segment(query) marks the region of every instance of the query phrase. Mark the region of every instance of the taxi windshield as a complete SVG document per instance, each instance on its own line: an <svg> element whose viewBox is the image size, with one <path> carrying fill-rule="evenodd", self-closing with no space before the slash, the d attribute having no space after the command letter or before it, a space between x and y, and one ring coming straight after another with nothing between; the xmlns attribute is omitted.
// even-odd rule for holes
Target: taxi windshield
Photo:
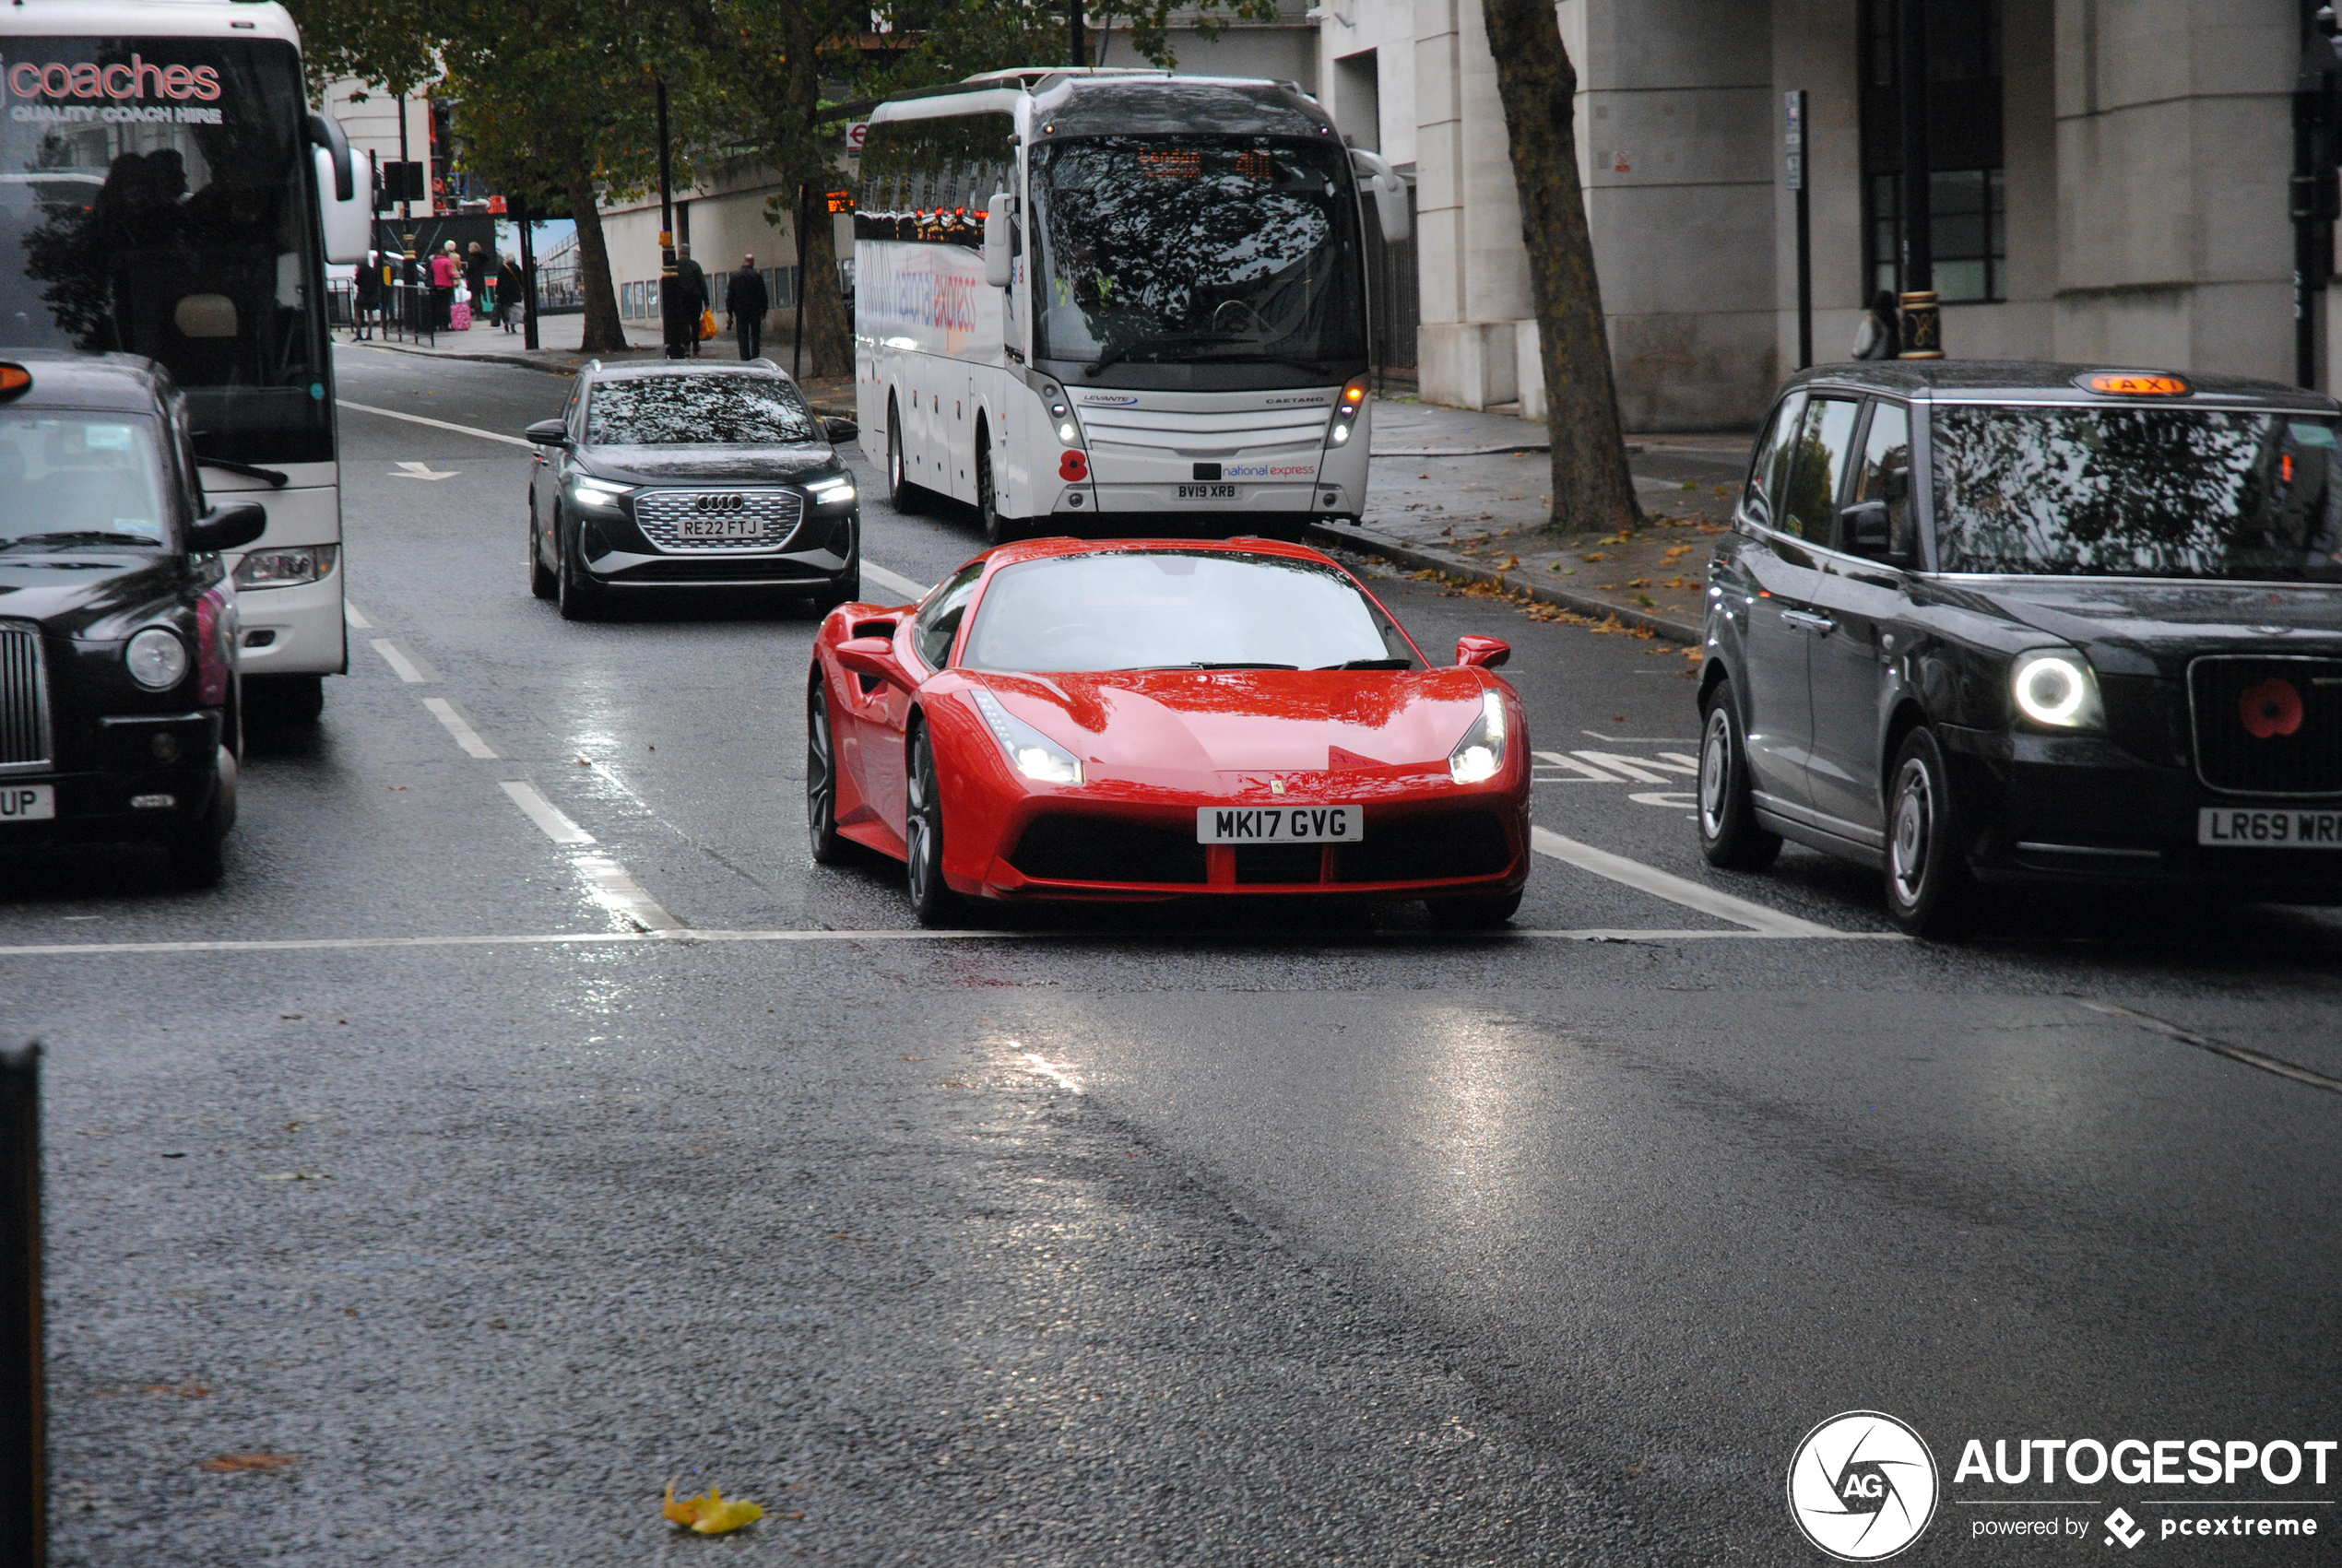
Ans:
<svg viewBox="0 0 2342 1568"><path fill-rule="evenodd" d="M163 464L157 422L147 416L62 410L0 410L0 549L86 547L160 548L166 540Z"/></svg>
<svg viewBox="0 0 2342 1568"><path fill-rule="evenodd" d="M588 402L586 441L589 445L744 444L771 445L810 443L822 439L810 412L792 387L769 377L721 373L687 376L658 376L602 382L594 386Z"/></svg>
<svg viewBox="0 0 2342 1568"><path fill-rule="evenodd" d="M2036 407L1939 406L1931 420L1935 526L1940 568L1947 572L2232 580L2342 582L2342 473L2337 473L2336 421L2329 417L2178 407Z"/></svg>
<svg viewBox="0 0 2342 1568"><path fill-rule="evenodd" d="M1404 637L1355 584L1333 569L1303 560L1219 552L1148 550L1031 560L1000 569L985 592L964 661L973 667L1011 672L1079 672L1150 668L1413 668L1418 665Z"/></svg>

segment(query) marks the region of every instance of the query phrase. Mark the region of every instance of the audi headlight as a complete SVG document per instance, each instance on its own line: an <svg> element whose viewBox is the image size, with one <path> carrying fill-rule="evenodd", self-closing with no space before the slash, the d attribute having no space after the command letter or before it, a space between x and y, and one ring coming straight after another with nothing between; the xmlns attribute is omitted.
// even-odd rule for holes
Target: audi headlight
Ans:
<svg viewBox="0 0 2342 1568"><path fill-rule="evenodd" d="M2012 690L2017 708L2029 719L2042 725L2068 729L2101 728L2105 718L2093 670L2082 654L2067 650L2045 650L2024 654L2016 661L2012 674Z"/></svg>
<svg viewBox="0 0 2342 1568"><path fill-rule="evenodd" d="M149 627L128 640L124 652L125 662L132 676L142 687L160 691L175 686L186 676L190 662L184 643L173 632L164 628Z"/></svg>
<svg viewBox="0 0 2342 1568"><path fill-rule="evenodd" d="M261 588L295 585L319 581L331 574L338 550L335 545L256 548L244 555L233 574L239 588Z"/></svg>
<svg viewBox="0 0 2342 1568"><path fill-rule="evenodd" d="M1085 783L1082 761L1035 728L1010 713L990 692L979 688L972 690L972 698L1013 769L1029 780L1064 785L1078 785Z"/></svg>
<svg viewBox="0 0 2342 1568"><path fill-rule="evenodd" d="M1502 699L1498 691L1485 690L1480 716L1451 750L1449 759L1452 781L1460 784L1482 783L1496 776L1504 767L1507 743L1507 727Z"/></svg>
<svg viewBox="0 0 2342 1568"><path fill-rule="evenodd" d="M599 510L619 511L621 499L632 492L634 487L619 485L587 477L579 477L572 481L570 488L571 498L582 506Z"/></svg>
<svg viewBox="0 0 2342 1568"><path fill-rule="evenodd" d="M857 494L855 486L850 477L839 476L832 478L816 481L808 486L807 493L811 503L817 507L842 505L854 501Z"/></svg>

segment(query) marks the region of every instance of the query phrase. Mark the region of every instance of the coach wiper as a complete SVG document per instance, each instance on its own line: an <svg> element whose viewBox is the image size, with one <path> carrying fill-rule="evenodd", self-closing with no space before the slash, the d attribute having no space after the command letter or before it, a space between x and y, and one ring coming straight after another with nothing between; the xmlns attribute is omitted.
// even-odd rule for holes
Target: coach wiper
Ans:
<svg viewBox="0 0 2342 1568"><path fill-rule="evenodd" d="M1139 339L1107 351L1083 370L1086 377L1093 379L1113 365L1124 362L1141 352L1169 348L1222 345L1243 347L1237 340L1204 335L1183 335ZM1196 362L1281 364L1315 374L1325 373L1321 363L1285 356L1252 355L1237 358L1217 358Z"/></svg>

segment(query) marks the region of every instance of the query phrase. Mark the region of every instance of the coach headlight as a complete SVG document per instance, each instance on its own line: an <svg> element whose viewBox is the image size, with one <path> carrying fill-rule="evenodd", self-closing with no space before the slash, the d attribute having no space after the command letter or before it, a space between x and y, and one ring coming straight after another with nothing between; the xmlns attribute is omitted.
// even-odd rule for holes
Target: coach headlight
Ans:
<svg viewBox="0 0 2342 1568"><path fill-rule="evenodd" d="M1496 776L1504 767L1507 743L1507 725L1501 696L1495 690L1484 691L1482 713L1449 753L1449 760L1452 781L1460 784L1478 784Z"/></svg>
<svg viewBox="0 0 2342 1568"><path fill-rule="evenodd" d="M615 484L582 476L570 482L570 496L580 506L594 510L611 512L619 512L623 498L632 493L635 487Z"/></svg>
<svg viewBox="0 0 2342 1568"><path fill-rule="evenodd" d="M2105 718L2092 667L2079 653L2068 650L2040 650L2019 655L2012 669L2013 700L2025 717L2041 725L2067 729L2102 729Z"/></svg>
<svg viewBox="0 0 2342 1568"><path fill-rule="evenodd" d="M1006 755L1009 764L1023 777L1038 782L1065 785L1080 785L1085 782L1082 762L1062 747L1009 712L990 692L978 687L971 691L973 701Z"/></svg>

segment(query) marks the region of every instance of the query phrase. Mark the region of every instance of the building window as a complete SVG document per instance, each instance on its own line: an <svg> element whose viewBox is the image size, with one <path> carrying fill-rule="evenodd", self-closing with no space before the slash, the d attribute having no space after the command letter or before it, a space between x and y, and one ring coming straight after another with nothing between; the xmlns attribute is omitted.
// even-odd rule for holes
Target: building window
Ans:
<svg viewBox="0 0 2342 1568"><path fill-rule="evenodd" d="M2005 206L2003 167L2000 0L1927 0L1929 72L1930 212L1934 289L1943 302L1989 301L2005 299ZM1864 0L1861 14L1861 125L1863 208L1863 274L1869 289L1902 293L1901 91L1898 36L1900 0Z"/></svg>

